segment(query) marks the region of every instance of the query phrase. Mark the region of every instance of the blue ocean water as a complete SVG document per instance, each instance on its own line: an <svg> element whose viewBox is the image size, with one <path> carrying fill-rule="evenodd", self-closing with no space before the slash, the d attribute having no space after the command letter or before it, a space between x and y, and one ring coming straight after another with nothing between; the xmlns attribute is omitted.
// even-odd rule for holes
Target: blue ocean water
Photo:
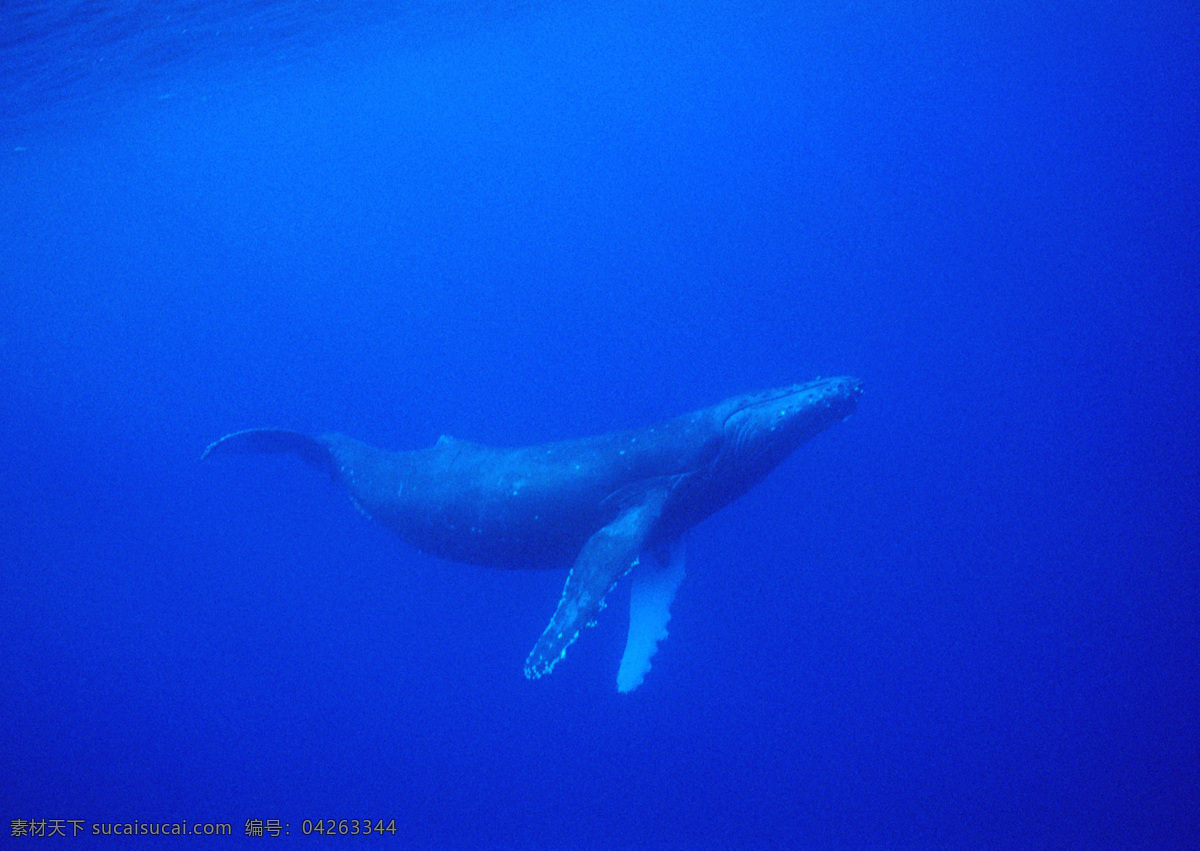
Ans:
<svg viewBox="0 0 1200 851"><path fill-rule="evenodd" d="M994 4L621 2L169 2L5 3L0 9L0 557L0 836L18 848L14 822L143 823L228 823L243 844L248 820L276 819L298 838L307 819L394 821L395 833L367 840L408 848L1195 847L1200 843L1200 462L1196 433L1200 384L1200 17L1187 3ZM549 678L527 682L521 664L559 600L563 574L452 565L417 553L357 513L343 493L289 458L198 459L211 439L251 425L343 432L391 449L426 447L442 434L514 446L643 426L742 392L843 372L867 383L858 414L808 443L755 490L693 530L669 632L642 687L626 696L614 688L627 620L625 586Z"/></svg>

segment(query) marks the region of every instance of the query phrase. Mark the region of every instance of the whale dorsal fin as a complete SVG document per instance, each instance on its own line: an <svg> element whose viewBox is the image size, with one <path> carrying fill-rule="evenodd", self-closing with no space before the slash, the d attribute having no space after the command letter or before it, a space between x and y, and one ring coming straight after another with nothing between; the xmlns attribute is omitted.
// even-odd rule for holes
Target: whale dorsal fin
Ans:
<svg viewBox="0 0 1200 851"><path fill-rule="evenodd" d="M568 576L557 610L525 662L525 676L535 679L549 673L564 656L567 648L575 641L583 627L592 625L598 612L604 607L604 597L622 576L634 566L670 492L669 479L644 489L640 499L630 501L616 518L593 534L582 548Z"/></svg>
<svg viewBox="0 0 1200 851"><path fill-rule="evenodd" d="M439 436L434 448L452 448L461 450L476 449L482 449L487 448L482 444L472 441L454 437L444 434Z"/></svg>

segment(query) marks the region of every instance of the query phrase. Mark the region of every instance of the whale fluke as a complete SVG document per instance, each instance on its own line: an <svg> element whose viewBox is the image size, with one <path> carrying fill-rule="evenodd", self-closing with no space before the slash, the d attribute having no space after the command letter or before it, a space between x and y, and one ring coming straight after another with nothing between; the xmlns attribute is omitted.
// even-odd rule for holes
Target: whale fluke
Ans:
<svg viewBox="0 0 1200 851"><path fill-rule="evenodd" d="M265 454L288 453L296 455L313 467L332 474L336 468L335 461L328 445L320 439L295 431L280 429L248 429L229 434L208 445L201 456L202 460L214 454Z"/></svg>

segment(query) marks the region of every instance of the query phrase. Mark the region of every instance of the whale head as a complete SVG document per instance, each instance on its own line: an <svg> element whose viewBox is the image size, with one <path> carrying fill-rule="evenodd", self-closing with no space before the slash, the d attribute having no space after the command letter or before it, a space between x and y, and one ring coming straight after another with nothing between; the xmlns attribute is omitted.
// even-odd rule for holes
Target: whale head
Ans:
<svg viewBox="0 0 1200 851"><path fill-rule="evenodd" d="M854 412L862 392L862 383L856 378L843 376L812 381L734 398L725 403L723 428L726 459L744 469L751 475L764 475L802 444L820 432L844 419Z"/></svg>

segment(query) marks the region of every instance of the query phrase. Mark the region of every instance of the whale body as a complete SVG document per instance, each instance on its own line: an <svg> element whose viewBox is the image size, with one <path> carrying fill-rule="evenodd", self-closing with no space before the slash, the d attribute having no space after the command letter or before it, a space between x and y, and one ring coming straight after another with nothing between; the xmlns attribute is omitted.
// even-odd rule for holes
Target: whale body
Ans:
<svg viewBox="0 0 1200 851"><path fill-rule="evenodd" d="M388 451L337 433L314 436L281 429L252 429L228 434L207 447L202 457L231 453L292 453L344 486L359 509L423 552L449 560L500 568L570 568L563 594L550 622L525 661L525 675L533 680L551 672L584 627L594 622L607 594L630 569L639 568L632 587L630 632L618 685L623 692L637 687L665 630L671 600L683 576L683 536L688 529L745 493L808 439L854 412L862 390L858 379L838 376L742 396L645 428L519 448L498 448L443 436L434 446L410 451Z"/></svg>

